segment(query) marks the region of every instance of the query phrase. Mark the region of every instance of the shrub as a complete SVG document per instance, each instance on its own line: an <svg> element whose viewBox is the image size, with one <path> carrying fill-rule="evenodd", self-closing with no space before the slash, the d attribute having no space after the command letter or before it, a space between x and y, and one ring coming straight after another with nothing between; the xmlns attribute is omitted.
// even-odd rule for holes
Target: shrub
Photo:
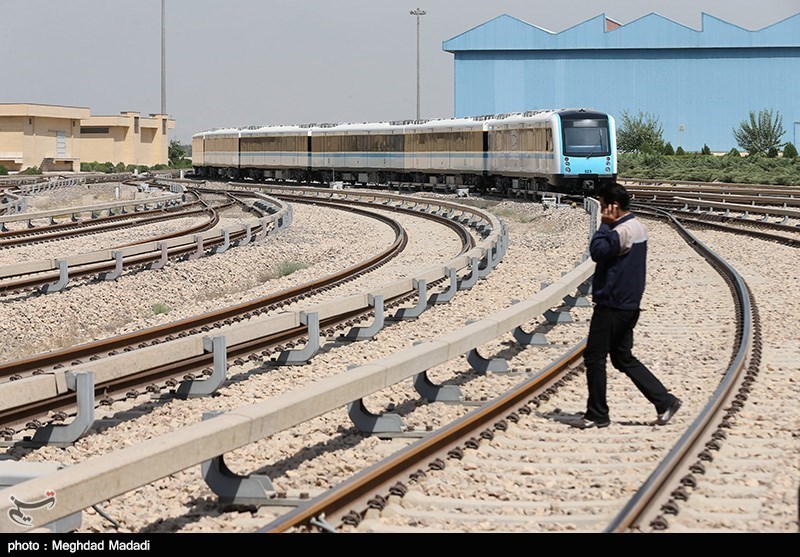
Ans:
<svg viewBox="0 0 800 557"><path fill-rule="evenodd" d="M684 156L685 154L685 153L684 149L680 146L679 145L675 152L675 155L680 156Z"/></svg>
<svg viewBox="0 0 800 557"><path fill-rule="evenodd" d="M705 144L701 150L700 154L703 155L711 155L711 151L709 147Z"/></svg>
<svg viewBox="0 0 800 557"><path fill-rule="evenodd" d="M20 174L27 175L38 175L42 173L39 167L36 166L32 166L27 168L20 172Z"/></svg>
<svg viewBox="0 0 800 557"><path fill-rule="evenodd" d="M663 153L664 155L671 156L675 154L675 152L670 142L667 142L664 146Z"/></svg>
<svg viewBox="0 0 800 557"><path fill-rule="evenodd" d="M8 170L2 165L0 165L0 175L6 175L8 174Z"/></svg>
<svg viewBox="0 0 800 557"><path fill-rule="evenodd" d="M110 162L106 162L102 163L95 161L85 163L81 163L80 167L82 171L91 172L95 172L110 173L114 172L115 165Z"/></svg>
<svg viewBox="0 0 800 557"><path fill-rule="evenodd" d="M768 149L767 153L767 157L770 158L777 158L778 156L778 152L777 148L773 146Z"/></svg>
<svg viewBox="0 0 800 557"><path fill-rule="evenodd" d="M494 214L499 217L503 218L507 220L514 221L522 223L528 223L533 221L535 217L533 215L519 212L509 208L499 208L495 210Z"/></svg>
<svg viewBox="0 0 800 557"><path fill-rule="evenodd" d="M306 264L302 262L284 260L275 265L274 270L276 277L281 277L289 275L299 270L307 268Z"/></svg>
<svg viewBox="0 0 800 557"><path fill-rule="evenodd" d="M784 146L783 153L783 157L789 159L794 159L798 157L798 153L795 147L791 142L787 142Z"/></svg>
<svg viewBox="0 0 800 557"><path fill-rule="evenodd" d="M151 308L154 314L156 315L169 313L172 309L164 303L159 302L152 305Z"/></svg>
<svg viewBox="0 0 800 557"><path fill-rule="evenodd" d="M741 158L741 154L734 146L727 154L726 152L726 156L734 157L737 158Z"/></svg>

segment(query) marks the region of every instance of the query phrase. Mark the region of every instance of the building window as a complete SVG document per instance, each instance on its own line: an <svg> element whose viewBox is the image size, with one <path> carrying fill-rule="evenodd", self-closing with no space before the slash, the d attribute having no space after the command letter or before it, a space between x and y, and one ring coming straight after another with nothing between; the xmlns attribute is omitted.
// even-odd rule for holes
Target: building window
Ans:
<svg viewBox="0 0 800 557"><path fill-rule="evenodd" d="M134 117L134 133L138 134L140 125L139 127L140 122L139 121L139 117Z"/></svg>
<svg viewBox="0 0 800 557"><path fill-rule="evenodd" d="M56 131L56 158L66 158L66 131Z"/></svg>
<svg viewBox="0 0 800 557"><path fill-rule="evenodd" d="M87 134L108 134L110 130L109 127L81 127L80 132L82 135Z"/></svg>

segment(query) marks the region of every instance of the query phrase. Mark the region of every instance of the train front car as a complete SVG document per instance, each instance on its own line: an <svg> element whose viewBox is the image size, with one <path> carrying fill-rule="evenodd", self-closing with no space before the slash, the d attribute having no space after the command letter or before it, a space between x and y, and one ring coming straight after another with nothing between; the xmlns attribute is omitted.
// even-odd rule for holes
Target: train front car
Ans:
<svg viewBox="0 0 800 557"><path fill-rule="evenodd" d="M594 195L602 186L615 180L617 175L616 137L615 122L611 115L587 109L558 110L554 115L554 124L558 126L556 146L556 169L550 182L555 191L571 194Z"/></svg>

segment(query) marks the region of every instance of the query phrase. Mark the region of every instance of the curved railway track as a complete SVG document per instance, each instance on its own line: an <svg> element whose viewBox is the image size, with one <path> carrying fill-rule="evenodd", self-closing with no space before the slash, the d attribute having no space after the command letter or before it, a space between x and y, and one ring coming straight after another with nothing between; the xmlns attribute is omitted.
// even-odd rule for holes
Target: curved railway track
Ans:
<svg viewBox="0 0 800 557"><path fill-rule="evenodd" d="M637 209L657 208L679 216L684 223L770 240L796 246L800 240L800 189L791 187L773 188L773 187L737 185L732 189L722 184L713 186L707 184L700 186L682 186L660 187L648 185L629 185Z"/></svg>
<svg viewBox="0 0 800 557"><path fill-rule="evenodd" d="M50 370L97 360L120 352L134 350L195 334L202 334L224 325L245 321L251 317L276 311L283 307L334 287L380 267L398 255L406 246L408 239L406 232L398 222L388 216L370 211L368 203L314 200L305 199L300 196L283 196L295 203L308 203L322 207L329 207L374 219L388 226L394 231L395 240L387 249L355 265L318 280L237 305L133 333L100 340L71 348L0 364L0 377L16 380L22 379L27 373L42 374ZM212 355L204 355L105 383L96 385L95 392L101 404L107 404L115 398L135 398L142 392L157 392L174 388L180 379L190 378L211 372ZM0 410L0 424L7 439L21 430L60 422L70 416L64 410L75 411L75 393L67 393L56 398L20 408ZM306 341L307 328L301 327L261 339L228 348L227 358L233 362L249 357L268 358L270 354ZM461 239L463 253L474 247L474 239L463 226L438 215L420 214L453 230ZM355 312L326 319L319 324L330 333L344 328L345 324L371 316L371 312ZM409 296L402 296L386 301L389 308L408 300ZM414 211L394 206L391 211L418 214ZM56 420L39 419L48 413L56 416Z"/></svg>
<svg viewBox="0 0 800 557"><path fill-rule="evenodd" d="M125 228L131 226L139 226L202 214L208 211L207 207L197 209L191 207L200 204L198 200L184 205L179 211L173 210L150 210L133 213L119 214L109 217L100 217L96 219L73 222L59 223L52 225L19 230L11 230L7 232L0 232L0 249L5 249L45 242L61 240L67 238L102 233Z"/></svg>
<svg viewBox="0 0 800 557"><path fill-rule="evenodd" d="M750 377L742 387L744 372L759 362L749 363L751 353L759 351L758 329L751 324L750 297L742 280L680 225L677 229L731 285L739 323L733 362L702 412L671 449L674 432L651 426L645 435L621 433L616 427L593 431L588 436L596 451L588 458L582 458L571 448L586 440L588 434L564 428L556 441L553 428L541 422L548 415L558 422L569 421L558 409L543 413L544 403L559 397L559 389L579 376L583 343L532 378L421 441L401 451L265 527L262 532L283 532L302 527L302 531L523 531L648 531L666 529L674 498L686 498L684 485L691 480L691 472L709 458L707 445L718 446L719 421L726 425L742 405L736 398L748 389ZM505 497L492 496L492 483L514 485L519 489L501 490ZM595 495L579 485L596 484ZM719 410L733 398L734 402L726 413Z"/></svg>
<svg viewBox="0 0 800 557"><path fill-rule="evenodd" d="M314 493L314 497L292 509L272 503L247 523L263 532L581 531L640 532L729 529L747 531L746 521L702 523L692 501L713 492L715 470L732 465L725 453L730 437L745 438L753 420L741 419L765 375L761 368L762 328L756 303L744 280L722 261L705 262L714 258L691 233L678 227L700 256L653 256L656 270L673 273L668 287L681 289L690 306L660 301L654 325L639 324L637 347L643 353L661 344L693 346L686 356L666 356L661 366L691 361L691 377L667 374L677 391L686 392L684 408L669 427L657 428L646 418L653 411L627 383L609 374L612 426L603 430L577 431L565 425L583 405L585 388L580 369L581 331L589 310L573 308L578 321L563 338L573 349L558 361L553 341L537 356L499 340L483 353L500 352L511 364L511 373L451 374L455 364L442 371L444 379L469 391L474 384L499 381L481 397L472 392L460 403L429 403L421 407L395 392L371 400L371 406L395 411L415 425L408 436L388 437L371 445L374 454L365 469L354 474L355 464L325 478L328 489L313 488L314 460L324 460L327 446L333 458L348 461L348 451L334 452L335 437L351 438L346 421L312 428L332 431L333 439L324 442L319 436L302 437L279 454L297 455L261 468L275 478L282 493ZM704 342L692 344L684 338L705 331ZM789 531L797 526L797 503L794 499L794 524L788 523ZM775 522L778 531L787 531L786 523ZM652 225L663 235L667 225Z"/></svg>

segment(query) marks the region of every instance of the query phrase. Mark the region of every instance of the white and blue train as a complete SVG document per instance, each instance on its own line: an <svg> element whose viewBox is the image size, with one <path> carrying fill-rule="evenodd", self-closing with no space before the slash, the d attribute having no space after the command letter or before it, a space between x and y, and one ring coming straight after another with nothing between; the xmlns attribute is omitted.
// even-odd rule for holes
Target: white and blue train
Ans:
<svg viewBox="0 0 800 557"><path fill-rule="evenodd" d="M615 121L611 115L594 110L580 109L543 110L479 117L397 122L294 125L220 129L198 133L193 136L192 157L195 174L200 177L328 183L339 181L353 185L417 183L452 189L466 187L478 192L551 191L574 194L592 194L602 184L614 181L617 175L616 137Z"/></svg>

